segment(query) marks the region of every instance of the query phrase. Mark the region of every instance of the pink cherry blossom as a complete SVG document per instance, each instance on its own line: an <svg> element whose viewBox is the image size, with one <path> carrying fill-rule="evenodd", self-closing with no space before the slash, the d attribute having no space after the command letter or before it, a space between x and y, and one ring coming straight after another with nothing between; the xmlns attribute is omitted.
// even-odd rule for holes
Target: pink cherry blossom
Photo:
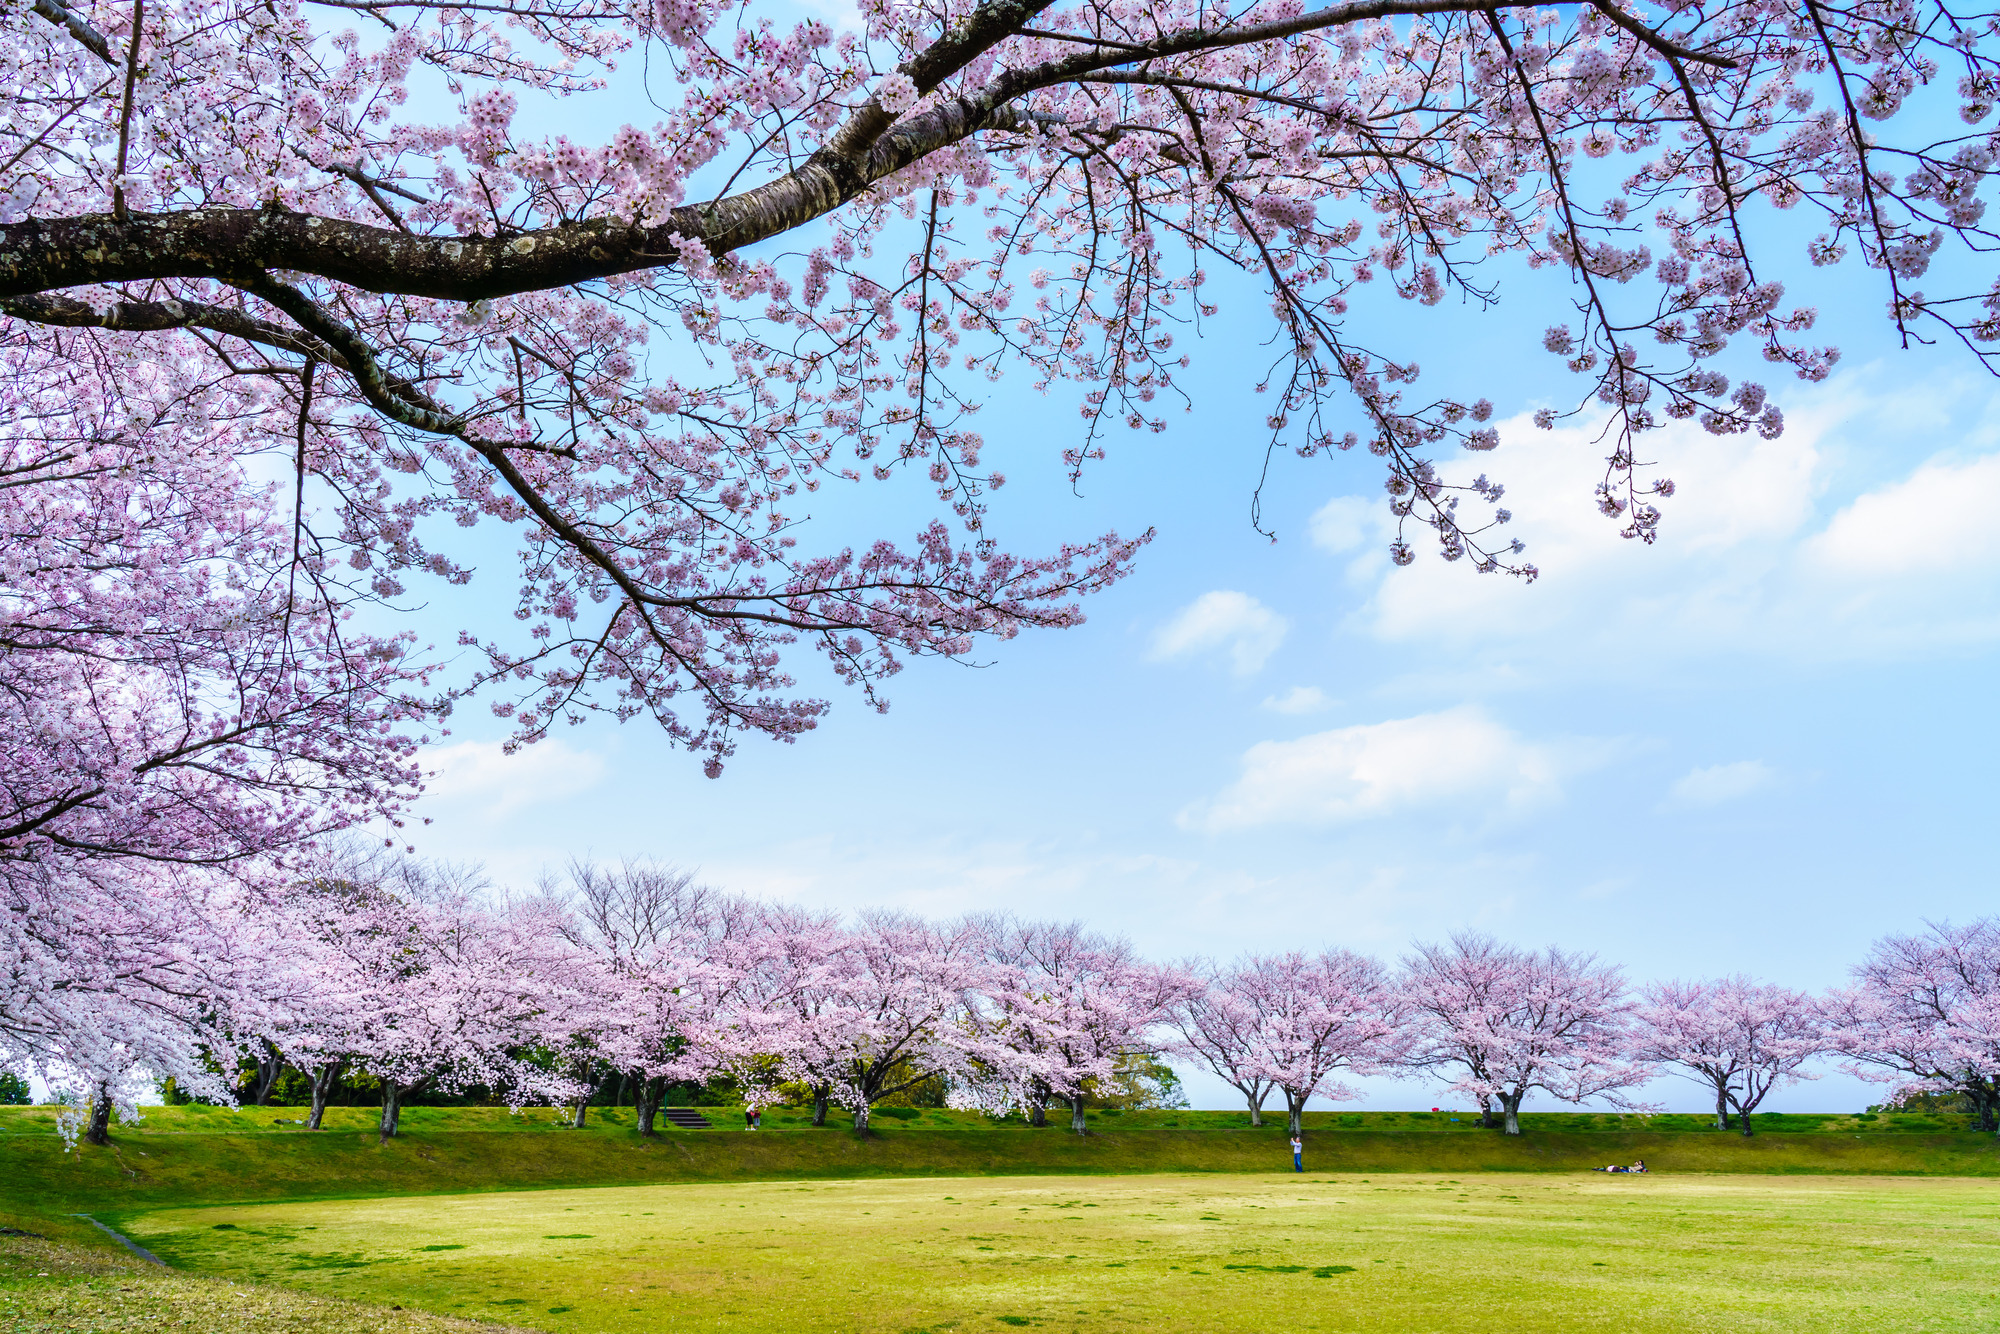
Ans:
<svg viewBox="0 0 2000 1334"><path fill-rule="evenodd" d="M1524 1099L1536 1089L1573 1104L1599 1097L1618 1105L1635 1106L1623 1093L1652 1077L1652 1066L1630 1056L1626 1025L1632 1007L1620 969L1589 956L1552 948L1527 952L1475 933L1459 933L1443 945L1423 944L1404 960L1397 1000L1409 1034L1404 1063L1447 1082L1450 1089L1476 1099L1489 1125L1492 1102L1500 1103L1506 1134L1520 1134L1518 1113Z"/></svg>
<svg viewBox="0 0 2000 1334"><path fill-rule="evenodd" d="M1643 1003L1633 1012L1633 1054L1706 1086L1715 1096L1717 1129L1726 1129L1732 1108L1746 1137L1752 1133L1749 1117L1772 1090L1819 1076L1802 1069L1805 1063L1828 1048L1820 1004L1805 993L1738 976L1706 983L1667 982L1645 988Z"/></svg>

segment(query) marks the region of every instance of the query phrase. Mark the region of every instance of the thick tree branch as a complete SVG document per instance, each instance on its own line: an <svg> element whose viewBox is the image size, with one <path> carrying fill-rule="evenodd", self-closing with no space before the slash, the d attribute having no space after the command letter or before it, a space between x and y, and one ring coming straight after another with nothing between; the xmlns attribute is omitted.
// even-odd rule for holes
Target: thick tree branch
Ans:
<svg viewBox="0 0 2000 1334"><path fill-rule="evenodd" d="M55 0L31 0L32 11L47 21L68 31L72 37L106 64L114 65L118 63L107 38L80 16Z"/></svg>
<svg viewBox="0 0 2000 1334"><path fill-rule="evenodd" d="M1017 128L1042 118L1012 108L1024 95L1105 69L1194 52L1256 44L1372 19L1434 14L1495 12L1508 6L1495 0L1357 0L1270 23L1181 30L1148 43L1090 52L999 75L986 88L938 104L898 122L870 99L810 159L782 177L720 200L677 208L654 227L609 217L506 236L425 236L271 207L132 214L128 222L106 215L26 220L0 227L0 298L86 285L180 277L236 281L250 274L279 269L312 274L364 290L468 302L569 286L676 263L684 240L698 240L711 255L727 253L788 232L839 208L879 181L931 153L983 131ZM1010 35L1046 6L1038 0L984 5L903 68L925 92Z"/></svg>

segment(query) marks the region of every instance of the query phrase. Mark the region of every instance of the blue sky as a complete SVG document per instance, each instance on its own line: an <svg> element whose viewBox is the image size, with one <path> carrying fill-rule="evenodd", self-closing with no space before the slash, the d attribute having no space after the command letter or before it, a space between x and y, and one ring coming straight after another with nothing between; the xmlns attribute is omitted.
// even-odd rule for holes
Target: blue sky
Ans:
<svg viewBox="0 0 2000 1334"><path fill-rule="evenodd" d="M1499 311L1360 304L1356 321L1381 351L1424 362L1423 392L1495 401L1505 443L1493 456L1444 462L1500 479L1542 581L1528 587L1423 556L1407 570L1388 565L1382 479L1367 457L1277 461L1264 498L1272 543L1247 518L1263 457L1265 303L1245 293L1191 346L1193 407L1165 435L1118 438L1073 494L1059 456L1080 430L1072 395L1033 396L1022 376L1001 384L979 425L1009 486L995 497L993 532L1022 552L1105 530L1159 530L1133 578L1091 603L1084 627L984 648L980 668L919 662L889 684L886 717L829 682L834 713L797 747L748 741L718 782L641 725L588 724L512 758L499 754L502 725L476 706L461 711L436 763L420 851L483 861L498 880L524 884L573 855L658 857L742 893L847 909L886 903L942 916L977 909L1086 920L1162 958L1338 944L1393 958L1413 940L1472 926L1518 942L1587 948L1624 964L1635 980L1744 972L1805 988L1836 984L1874 936L1993 911L1993 672L2000 613L2000 387L1961 353L1893 344L1875 275L1851 268L1789 274L1845 360L1825 385L1770 384L1791 425L1777 441L1676 430L1654 436L1656 456L1679 485L1657 546L1626 543L1590 503L1602 462L1586 428L1536 432L1526 416L1579 388L1539 346L1541 329L1565 316L1562 278L1507 272ZM826 543L912 533L928 512L920 478L826 498L815 525ZM436 643L498 608L513 582L505 546L491 545L470 599L435 597L414 624ZM1882 1094L1830 1069L1824 1082L1773 1096L1772 1107L1857 1109ZM1369 1106L1432 1105L1428 1087L1376 1087ZM1233 1095L1213 1080L1189 1079L1198 1104L1227 1106ZM1699 1090L1662 1084L1653 1097L1695 1110ZM1741 357L1723 369L1754 375L1769 368Z"/></svg>
<svg viewBox="0 0 2000 1334"><path fill-rule="evenodd" d="M422 807L424 852L483 861L498 878L522 884L571 855L652 857L691 866L727 889L837 908L889 903L939 915L978 909L1087 920L1161 958L1337 944L1385 955L1459 927L1601 951L1640 979L1744 972L1804 987L1833 985L1874 935L1991 911L1993 709L1987 698L2000 622L1994 518L2000 490L1996 387L1947 354L1897 351L1855 329L1865 354L1821 388L1781 390L1792 426L1779 440L1669 433L1658 448L1681 489L1656 547L1627 543L1589 505L1597 454L1583 431L1538 432L1517 417L1565 386L1547 367L1496 365L1495 383L1523 385L1490 461L1545 577L1529 587L1425 558L1401 571L1384 560L1382 489L1366 459L1279 464L1268 500L1280 540L1262 539L1246 520L1262 450L1241 342L1249 318L1201 346L1197 406L1165 436L1123 440L1072 496L1056 453L1077 419L1064 401L1009 394L983 424L997 465L1017 478L995 505L999 531L1026 550L1105 527L1160 530L1134 577L1090 606L1088 625L990 648L981 668L919 662L891 683L892 711L879 717L833 686L834 714L797 747L749 742L717 782L641 725L588 724L512 758L499 755L500 724L464 709ZM1838 1075L1782 1097L1798 1108L1875 1100ZM1473 381L1489 346L1434 352L1440 375ZM421 619L441 642L463 612L437 602ZM1372 1105L1428 1105L1428 1089L1384 1089ZM901 536L895 504L869 497L869 515ZM1218 1085L1195 1082L1200 1102L1227 1101Z"/></svg>

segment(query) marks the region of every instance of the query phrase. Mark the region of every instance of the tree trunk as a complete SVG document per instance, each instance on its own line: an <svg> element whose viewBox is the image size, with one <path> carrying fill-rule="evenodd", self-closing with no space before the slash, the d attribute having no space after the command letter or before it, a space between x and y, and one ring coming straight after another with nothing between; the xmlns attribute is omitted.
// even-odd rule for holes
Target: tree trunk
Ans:
<svg viewBox="0 0 2000 1334"><path fill-rule="evenodd" d="M345 1061L333 1061L319 1067L313 1071L311 1079L311 1104L307 1128L314 1131L321 1129L323 1116L330 1093L336 1085L345 1066Z"/></svg>
<svg viewBox="0 0 2000 1334"><path fill-rule="evenodd" d="M583 1088L573 1105L571 1127L577 1129L586 1128L588 1106L609 1082L614 1072L600 1069L595 1059L579 1058L572 1064L572 1078Z"/></svg>
<svg viewBox="0 0 2000 1334"><path fill-rule="evenodd" d="M1729 1108L1727 1087L1719 1085L1717 1089L1716 1112L1716 1123L1719 1130L1727 1131L1729 1127Z"/></svg>
<svg viewBox="0 0 2000 1334"><path fill-rule="evenodd" d="M378 1144L384 1144L399 1133L399 1122L402 1100L408 1090L406 1086L385 1077L382 1081L383 1092L378 1132Z"/></svg>
<svg viewBox="0 0 2000 1334"><path fill-rule="evenodd" d="M256 1064L252 1083L253 1105L266 1107L277 1080L283 1073L286 1063L280 1051L266 1039L261 1039L264 1055Z"/></svg>
<svg viewBox="0 0 2000 1334"><path fill-rule="evenodd" d="M864 1098L857 1102L853 1110L853 1128L857 1133L865 1135L869 1133L871 1104Z"/></svg>
<svg viewBox="0 0 2000 1334"><path fill-rule="evenodd" d="M1294 1095L1290 1089L1285 1090L1288 1124L1288 1134L1292 1137L1302 1136L1302 1114L1306 1098Z"/></svg>
<svg viewBox="0 0 2000 1334"><path fill-rule="evenodd" d="M1050 1091L1044 1082L1038 1079L1032 1082L1029 1091L1029 1104L1027 1114L1028 1125L1035 1127L1047 1127L1047 1105L1050 1095Z"/></svg>
<svg viewBox="0 0 2000 1334"><path fill-rule="evenodd" d="M829 1109L829 1099L826 1093L817 1091L813 1094L813 1110L812 1125L816 1127L825 1127Z"/></svg>
<svg viewBox="0 0 2000 1334"><path fill-rule="evenodd" d="M1482 1093L1478 1095L1480 1113L1480 1124L1482 1128L1490 1129L1495 1127L1495 1122L1492 1107L1493 1100L1490 1094Z"/></svg>
<svg viewBox="0 0 2000 1334"><path fill-rule="evenodd" d="M656 1136L655 1121L664 1093L665 1079L641 1077L632 1082L635 1110L635 1120L639 1135L649 1137Z"/></svg>
<svg viewBox="0 0 2000 1334"><path fill-rule="evenodd" d="M1245 1095L1250 1117L1250 1123L1252 1127L1260 1127L1264 1124L1262 1117L1262 1098L1247 1090L1243 1090Z"/></svg>
<svg viewBox="0 0 2000 1334"><path fill-rule="evenodd" d="M1085 1112L1085 1098L1080 1090L1069 1098L1072 1112L1070 1130L1079 1135L1088 1135Z"/></svg>
<svg viewBox="0 0 2000 1334"><path fill-rule="evenodd" d="M100 1085L90 1107L90 1113L84 1138L89 1143L100 1146L108 1145L108 1130L112 1105L107 1085Z"/></svg>
<svg viewBox="0 0 2000 1334"><path fill-rule="evenodd" d="M1525 1089L1510 1095L1504 1093L1501 1097L1504 1117L1504 1133L1511 1136L1517 1136L1521 1134L1518 1118L1519 1107L1525 1093Z"/></svg>

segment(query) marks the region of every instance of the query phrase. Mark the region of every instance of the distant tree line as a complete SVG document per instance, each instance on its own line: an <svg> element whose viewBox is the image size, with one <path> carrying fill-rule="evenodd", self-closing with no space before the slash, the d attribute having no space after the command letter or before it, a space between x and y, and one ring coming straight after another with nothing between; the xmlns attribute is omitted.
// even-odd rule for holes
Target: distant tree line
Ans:
<svg viewBox="0 0 2000 1334"><path fill-rule="evenodd" d="M1534 1095L1645 1111L1635 1092L1663 1072L1695 1081L1712 1097L1717 1126L1751 1132L1750 1117L1774 1090L1816 1076L1813 1063L1832 1058L1904 1101L1955 1099L1988 1131L2000 1129L2000 919L1879 939L1844 986L1819 995L1740 977L1630 985L1618 966L1563 948L1522 949L1476 933L1418 945L1393 965L1342 948L1160 963L1082 925L979 914L943 922L878 910L855 919L730 896L653 863L577 864L524 895L497 894L465 868L349 852L325 858L284 901L276 929L270 905L237 938L242 953L182 1036L200 1055L174 1072L170 1099L304 1106L315 1130L329 1105L374 1105L381 1139L395 1137L405 1105L556 1104L580 1127L592 1106L629 1106L649 1136L664 1105L807 1105L818 1125L838 1106L864 1134L878 1107L966 1107L1046 1125L1057 1106L1083 1134L1087 1107L1185 1106L1168 1060L1198 1063L1241 1092L1254 1122L1275 1096L1295 1134L1310 1099L1353 1100L1357 1075L1418 1079L1476 1101L1482 1123L1517 1135L1521 1106ZM90 1087L84 1137L104 1141L113 1106L158 1079L134 1047L128 1066ZM79 1074L40 1054L34 1064L53 1087Z"/></svg>

